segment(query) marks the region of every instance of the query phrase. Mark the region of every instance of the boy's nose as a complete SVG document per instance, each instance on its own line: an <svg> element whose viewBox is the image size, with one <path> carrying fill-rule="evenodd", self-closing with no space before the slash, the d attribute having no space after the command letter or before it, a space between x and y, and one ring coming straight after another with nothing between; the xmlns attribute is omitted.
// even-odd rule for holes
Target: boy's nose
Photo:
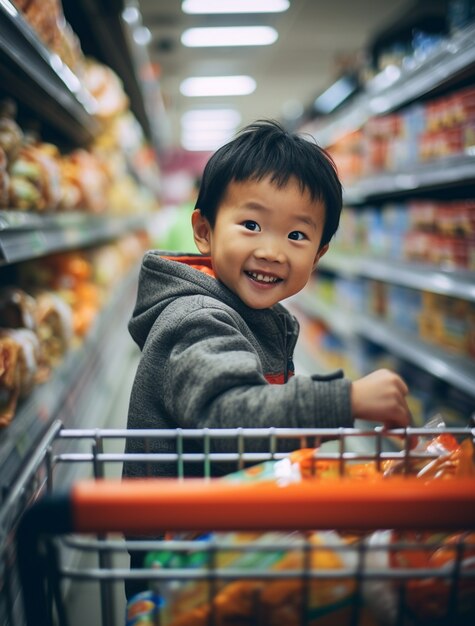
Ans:
<svg viewBox="0 0 475 626"><path fill-rule="evenodd" d="M285 260L285 255L281 248L271 242L266 242L266 244L259 247L255 252L255 257L262 260L266 260L270 262L274 262L283 263Z"/></svg>

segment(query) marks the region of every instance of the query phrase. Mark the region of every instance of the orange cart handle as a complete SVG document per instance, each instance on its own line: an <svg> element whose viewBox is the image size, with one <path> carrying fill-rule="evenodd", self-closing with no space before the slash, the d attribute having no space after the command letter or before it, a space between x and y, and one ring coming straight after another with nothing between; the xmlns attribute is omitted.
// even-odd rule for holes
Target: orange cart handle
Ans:
<svg viewBox="0 0 475 626"><path fill-rule="evenodd" d="M236 484L217 479L189 479L182 481L166 479L90 480L77 482L70 493L71 516L73 529L82 532L103 532L152 533L158 530L280 530L405 528L410 529L475 529L475 478L424 481L413 477L372 480L358 482L344 478L322 481L305 481L284 486L266 482Z"/></svg>

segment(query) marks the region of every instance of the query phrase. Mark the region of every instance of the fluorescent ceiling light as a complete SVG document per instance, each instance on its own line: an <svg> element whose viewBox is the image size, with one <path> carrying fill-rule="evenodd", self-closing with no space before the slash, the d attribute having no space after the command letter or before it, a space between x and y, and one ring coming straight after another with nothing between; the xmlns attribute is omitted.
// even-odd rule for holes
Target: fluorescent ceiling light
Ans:
<svg viewBox="0 0 475 626"><path fill-rule="evenodd" d="M183 32L181 39L182 44L188 47L238 46L269 45L273 44L278 38L278 33L274 28L267 26L252 26L248 27L215 27L191 28Z"/></svg>
<svg viewBox="0 0 475 626"><path fill-rule="evenodd" d="M182 132L182 138L189 141L202 142L206 140L216 141L220 141L224 142L231 138L234 134L235 130L234 128L223 129L203 128L201 129L196 129L190 130L184 129Z"/></svg>
<svg viewBox="0 0 475 626"><path fill-rule="evenodd" d="M237 110L233 109L196 109L185 112L181 119L181 143L184 148L191 151L214 151L233 137L241 120L241 115Z"/></svg>
<svg viewBox="0 0 475 626"><path fill-rule="evenodd" d="M184 149L190 151L202 151L206 152L211 151L215 151L227 142L232 136L226 138L222 137L204 137L200 138L186 137L181 137L181 144Z"/></svg>
<svg viewBox="0 0 475 626"><path fill-rule="evenodd" d="M238 75L234 76L196 77L187 78L180 84L180 91L183 95L191 97L208 96L224 96L247 95L253 92L256 87L256 82L252 77L244 75Z"/></svg>
<svg viewBox="0 0 475 626"><path fill-rule="evenodd" d="M184 113L181 118L181 125L183 129L197 129L206 128L235 129L241 120L241 115L236 109L194 109Z"/></svg>
<svg viewBox="0 0 475 626"><path fill-rule="evenodd" d="M151 32L148 28L143 26L139 26L133 30L133 38L135 42L139 45L144 45L142 46L148 45L151 41L152 37Z"/></svg>
<svg viewBox="0 0 475 626"><path fill-rule="evenodd" d="M289 8L289 0L184 0L182 4L182 11L189 14L232 13L266 13L270 12L274 13L283 12Z"/></svg>

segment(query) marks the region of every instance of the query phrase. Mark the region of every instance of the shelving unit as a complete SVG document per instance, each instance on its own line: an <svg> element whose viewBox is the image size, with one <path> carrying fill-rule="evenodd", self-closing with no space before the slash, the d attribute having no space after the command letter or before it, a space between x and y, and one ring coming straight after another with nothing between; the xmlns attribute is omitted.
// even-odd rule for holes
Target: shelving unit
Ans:
<svg viewBox="0 0 475 626"><path fill-rule="evenodd" d="M370 81L363 93L356 97L346 106L324 120L309 123L306 127L322 146L327 146L346 134L359 128L373 116L393 111L408 103L419 99L462 76L474 71L475 67L475 27L471 26L456 34L450 39L442 43L425 58L413 62L411 67L401 68L390 67Z"/></svg>
<svg viewBox="0 0 475 626"><path fill-rule="evenodd" d="M466 184L474 185L475 173L475 154L467 154L450 157L425 164L419 164L406 169L399 169L393 172L383 173L362 179L345 189L344 197L346 204L359 204L376 197L386 197L424 190L435 190L452 186L458 186Z"/></svg>
<svg viewBox="0 0 475 626"><path fill-rule="evenodd" d="M475 76L475 27L472 26L441 44L428 56L402 69L391 67L371 81L366 90L333 115L309 123L303 130L311 133L321 145L328 147L352 131L359 130L372 117L393 112L404 106L446 90L452 85ZM348 346L361 339L367 340L473 398L475 411L475 361L470 358L453 354L442 348L423 341L417 336L394 326L386 321L364 313L342 310L312 296L310 290L292 298L297 311L308 320L319 319ZM475 150L469 149L464 154L368 176L344 185L344 202L364 210L364 205L387 201L396 197L407 198L428 195L433 197L441 190L472 194L475 187ZM332 249L319 263L319 270L347 278L365 278L475 302L475 272L434 267L424 264L381 258L363 253L349 254ZM307 344L303 348L306 370L313 359L316 367L322 366Z"/></svg>
<svg viewBox="0 0 475 626"><path fill-rule="evenodd" d="M128 365L124 356L134 345L125 330L132 311L139 268L135 267L118 286L80 348L71 350L47 382L36 387L20 407L12 423L0 432L0 468L1 476L0 505L13 480L31 454L40 438L55 419L60 419L65 427L76 428L104 427L109 407L122 383L124 369Z"/></svg>
<svg viewBox="0 0 475 626"><path fill-rule="evenodd" d="M15 480L45 447L44 435L60 421L67 428L99 428L117 425L117 419L112 423L117 397L126 394L131 368L135 365L137 348L126 331L135 301L139 268L137 264L110 289L107 302L98 313L93 325L79 346L70 349L45 383L36 385L32 392L18 404L16 414L8 426L0 430L0 593L0 623L23 623L23 612L18 609L19 589L12 548L14 521L3 515L3 506L12 490ZM67 149L88 148L101 132L101 127L95 117L96 101L84 88L79 79L57 56L47 49L10 0L0 0L0 94L14 99L25 116L37 121L57 145ZM8 280L15 275L15 264L56 253L89 248L147 228L148 214L121 215L74 212L38 213L6 209L0 211L0 274ZM125 41L120 51L116 50L120 26L121 2L98 3L83 0L63 3L85 27L90 44L94 36L108 53L112 47L116 62L108 64L123 80L134 113L147 139L156 139L157 134L148 123L141 91ZM67 471L57 478L64 485L75 479L76 474ZM90 21L98 10L101 14L92 26ZM97 59L107 65L107 57ZM154 180L155 190L159 181Z"/></svg>
<svg viewBox="0 0 475 626"><path fill-rule="evenodd" d="M422 264L393 261L378 257L349 255L332 251L320 261L320 267L346 276L355 277L360 276L421 290L425 290L440 294L463 299L475 302L475 273L467 270L446 270L435 268Z"/></svg>
<svg viewBox="0 0 475 626"><path fill-rule="evenodd" d="M21 404L11 424L0 431L1 502L16 474L34 451L42 435L57 417L69 426L102 426L108 413L107 404L111 402L121 385L126 365L123 356L134 345L125 330L135 298L138 268L134 268L115 288L108 303L100 313L92 329L80 347L68 353L49 381L37 387ZM96 108L95 100L84 88L80 81L58 56L47 49L21 14L9 0L0 0L0 77L2 89L41 121L50 125L67 145L86 147L98 134L100 127L94 116ZM124 235L146 228L147 215L118 216L113 214L96 215L78 212L44 214L0 209L0 271L16 263L45 256L53 253L85 248L117 239Z"/></svg>
<svg viewBox="0 0 475 626"><path fill-rule="evenodd" d="M82 213L71 213L43 215L10 211L0 211L0 265L8 264L47 255L55 252L87 247L118 238L122 235L142 229L145 224L145 217L140 215L126 216L94 216Z"/></svg>
<svg viewBox="0 0 475 626"><path fill-rule="evenodd" d="M100 127L93 116L96 108L95 100L84 88L79 80L57 55L50 52L42 43L21 14L9 0L3 0L0 4L0 77L8 87L8 91L21 102L27 104L38 117L52 125L67 139L80 145L85 144L95 137Z"/></svg>
<svg viewBox="0 0 475 626"><path fill-rule="evenodd" d="M309 317L317 317L323 321L338 335L345 340L350 340L356 335L369 340L385 348L390 352L404 359L453 386L475 397L475 361L466 357L452 354L438 347L421 340L416 336L401 330L389 323L368 314L360 314L354 311L344 311L328 304L316 301L309 295L304 293L295 299L296 306ZM306 352L306 362L312 356L309 348Z"/></svg>

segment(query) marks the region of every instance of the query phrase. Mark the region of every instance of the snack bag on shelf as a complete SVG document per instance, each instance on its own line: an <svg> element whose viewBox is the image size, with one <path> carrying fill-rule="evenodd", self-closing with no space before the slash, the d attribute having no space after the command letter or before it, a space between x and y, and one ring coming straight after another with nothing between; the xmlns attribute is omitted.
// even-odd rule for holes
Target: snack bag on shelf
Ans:
<svg viewBox="0 0 475 626"><path fill-rule="evenodd" d="M73 338L73 313L71 307L58 295L50 291L40 290L34 294L37 305L36 317L37 327L37 333L41 346L40 375L40 383L47 379L51 372L61 361L67 351L71 347Z"/></svg>
<svg viewBox="0 0 475 626"><path fill-rule="evenodd" d="M23 145L17 156L12 162L9 169L10 179L10 204L12 208L23 210L33 210L41 212L55 211L59 206L61 198L61 173L59 163L59 150L51 144L39 142L35 144L27 144Z"/></svg>
<svg viewBox="0 0 475 626"><path fill-rule="evenodd" d="M75 209L84 211L94 214L103 214L108 208L108 194L111 181L109 172L104 160L92 152L81 149L76 149L68 155L64 156L61 163L61 171L63 179L63 186L62 190L64 207L68 209Z"/></svg>
<svg viewBox="0 0 475 626"><path fill-rule="evenodd" d="M15 0L15 4L46 47L58 55L61 59L78 77L82 76L85 61L78 38L72 30L65 18L61 1L57 0Z"/></svg>
<svg viewBox="0 0 475 626"><path fill-rule="evenodd" d="M84 82L85 86L95 99L97 104L96 118L103 123L104 129L107 128L107 124L126 111L129 105L129 100L124 90L122 81L114 71L109 67L89 58L86 63L85 69Z"/></svg>
<svg viewBox="0 0 475 626"><path fill-rule="evenodd" d="M16 114L16 105L14 101L10 99L0 101L0 146L5 156L6 162L4 167L8 167L10 163L14 161L18 154L23 143L24 139L23 131L15 120Z"/></svg>
<svg viewBox="0 0 475 626"><path fill-rule="evenodd" d="M29 294L19 287L10 286L0 289L0 327L9 328L25 328L36 331L36 309L37 307L35 299Z"/></svg>
<svg viewBox="0 0 475 626"><path fill-rule="evenodd" d="M8 425L14 417L18 401L29 394L37 380L40 346L37 336L33 331L25 328L0 328L0 427Z"/></svg>
<svg viewBox="0 0 475 626"><path fill-rule="evenodd" d="M8 337L0 337L0 426L5 426L9 424L14 416L19 395L19 357L20 347L14 340Z"/></svg>
<svg viewBox="0 0 475 626"><path fill-rule="evenodd" d="M7 171L7 160L6 155L4 149L0 146L0 208L8 207L9 197L9 192L10 180L9 175Z"/></svg>

